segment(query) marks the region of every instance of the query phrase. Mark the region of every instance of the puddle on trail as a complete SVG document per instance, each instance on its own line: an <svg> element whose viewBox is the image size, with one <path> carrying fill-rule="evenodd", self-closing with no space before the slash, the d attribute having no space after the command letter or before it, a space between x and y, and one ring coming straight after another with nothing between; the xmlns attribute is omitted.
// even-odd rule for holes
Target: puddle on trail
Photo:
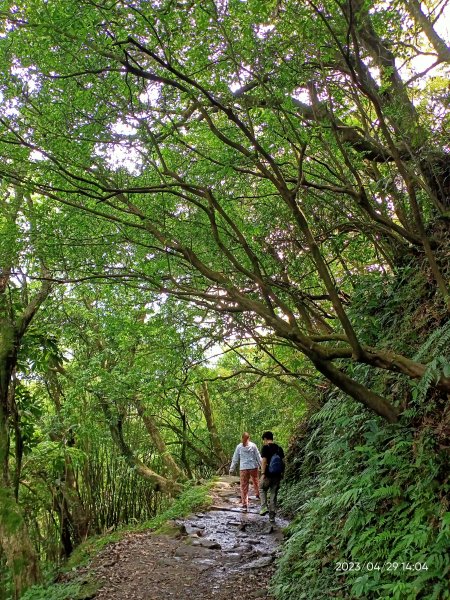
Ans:
<svg viewBox="0 0 450 600"><path fill-rule="evenodd" d="M270 523L267 516L259 516L260 504L258 500L250 496L250 505L248 511L244 512L239 506L239 488L235 478L230 477L228 481L220 480L223 486L216 498L217 502L209 511L197 514L185 520L181 524L184 531L189 537L193 546L201 546L212 549L220 549L222 553L219 570L229 573L267 567L275 559L283 539L282 529L288 525L288 521L277 516L275 524ZM210 566L211 562L206 559Z"/></svg>

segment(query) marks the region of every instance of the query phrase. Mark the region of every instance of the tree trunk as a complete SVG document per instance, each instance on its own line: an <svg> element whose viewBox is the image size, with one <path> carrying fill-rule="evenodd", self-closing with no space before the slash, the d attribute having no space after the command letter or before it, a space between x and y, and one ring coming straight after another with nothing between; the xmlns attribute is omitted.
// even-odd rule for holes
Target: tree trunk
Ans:
<svg viewBox="0 0 450 600"><path fill-rule="evenodd" d="M61 483L58 489L58 514L60 521L61 544L64 551L64 556L69 556L72 551L73 547L82 542L87 536L89 529L90 517L88 509L84 504L77 488L76 479L76 475L71 460L70 455L66 454L64 464L64 472L60 473L60 477ZM62 409L61 396L61 387L56 372L49 369L47 372L47 388L50 399L53 401L56 413L59 417ZM69 439L63 440L60 434L56 434L50 435L52 440L70 447L75 447L75 439L71 431Z"/></svg>
<svg viewBox="0 0 450 600"><path fill-rule="evenodd" d="M186 479L184 474L177 464L168 450L154 419L151 415L147 413L145 408L141 401L135 398L135 403L137 410L143 421L147 431L164 465L172 479L181 481Z"/></svg>
<svg viewBox="0 0 450 600"><path fill-rule="evenodd" d="M0 490L0 542L7 560L7 565L12 574L14 587L14 599L18 599L27 588L37 583L40 578L40 574L38 557L31 541L27 527L22 514L21 507L16 503L11 489L3 487Z"/></svg>
<svg viewBox="0 0 450 600"><path fill-rule="evenodd" d="M316 359L311 359L318 371L322 373L327 379L333 383L340 389L356 400L360 402L373 411L384 418L391 423L395 423L398 419L398 415L396 409L385 399L349 377L329 362L324 360Z"/></svg>
<svg viewBox="0 0 450 600"><path fill-rule="evenodd" d="M120 417L115 417L110 409L106 400L100 397L101 405L107 421L111 434L113 440L116 444L127 463L131 468L135 469L138 474L152 483L155 490L165 492L173 496L181 492L181 486L177 483L160 475L148 467L136 457L131 449L123 437L122 424Z"/></svg>
<svg viewBox="0 0 450 600"><path fill-rule="evenodd" d="M208 430L210 436L211 444L215 454L221 463L223 464L227 462L228 458L224 451L220 441L216 425L215 424L208 388L206 382L202 382L200 397L200 401L205 418Z"/></svg>
<svg viewBox="0 0 450 600"><path fill-rule="evenodd" d="M9 392L11 380L14 349L14 343L13 330L0 313L0 466L3 485L9 487L9 451L10 447L9 424L10 411L9 410Z"/></svg>
<svg viewBox="0 0 450 600"><path fill-rule="evenodd" d="M191 470L187 454L187 421L185 413L181 411L182 424L181 459L182 463L184 466L189 479L193 478L192 470Z"/></svg>
<svg viewBox="0 0 450 600"><path fill-rule="evenodd" d="M209 454L209 455L204 452L197 447L195 445L187 436L186 418L183 415L182 418L183 430L173 425L167 425L167 427L177 434L180 439L180 443L182 446L182 457L186 455L186 450L189 449L200 459L202 463L212 468L217 468L217 461L214 455ZM185 465L187 472L188 470L188 462L182 458L183 462Z"/></svg>
<svg viewBox="0 0 450 600"><path fill-rule="evenodd" d="M7 345L4 335L0 340L0 464L1 472L0 495L0 542L7 560L7 566L11 571L13 579L15 598L19 598L26 588L37 583L40 577L38 557L30 538L20 505L16 502L9 475L9 430L8 423L9 417L8 402L10 382L13 360L15 353L13 344Z"/></svg>
<svg viewBox="0 0 450 600"><path fill-rule="evenodd" d="M7 251L0 266L0 470L0 543L7 559L7 565L12 573L16 598L18 598L26 588L38 582L40 577L38 556L31 540L18 499L18 492L22 450L22 440L20 424L20 416L15 405L13 382L13 376L17 363L17 358L22 339L40 306L50 293L51 285L49 281L44 281L34 297L29 301L27 294L21 312L16 312L9 295L9 283L14 264L17 259L17 251L12 245ZM11 484L9 470L9 455L10 445L9 430L11 421L15 430L16 442L16 466L15 483ZM16 194L10 213L5 212L8 227L15 228L19 207L23 197L20 189Z"/></svg>

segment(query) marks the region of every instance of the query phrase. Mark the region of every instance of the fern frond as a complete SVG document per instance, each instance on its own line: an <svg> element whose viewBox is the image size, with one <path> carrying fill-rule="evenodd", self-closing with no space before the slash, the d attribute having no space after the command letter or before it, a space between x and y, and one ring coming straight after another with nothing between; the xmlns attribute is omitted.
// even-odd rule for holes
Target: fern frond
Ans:
<svg viewBox="0 0 450 600"><path fill-rule="evenodd" d="M422 345L414 357L414 360L421 361L434 358L443 352L447 351L450 346L450 319L441 327L435 330Z"/></svg>
<svg viewBox="0 0 450 600"><path fill-rule="evenodd" d="M420 402L424 400L427 392L431 385L437 383L443 374L447 378L450 374L450 364L445 357L439 355L432 360L427 366L426 370L416 388L415 399Z"/></svg>

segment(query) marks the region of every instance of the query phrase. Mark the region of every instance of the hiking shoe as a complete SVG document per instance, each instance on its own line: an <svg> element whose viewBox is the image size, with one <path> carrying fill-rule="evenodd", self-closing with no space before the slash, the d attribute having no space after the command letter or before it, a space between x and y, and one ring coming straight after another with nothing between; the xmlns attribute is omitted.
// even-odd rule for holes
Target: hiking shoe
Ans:
<svg viewBox="0 0 450 600"><path fill-rule="evenodd" d="M248 505L243 504L242 507L242 508L245 513L248 509Z"/></svg>
<svg viewBox="0 0 450 600"><path fill-rule="evenodd" d="M263 506L260 510L259 515L263 516L267 514L269 512L267 507L265 507Z"/></svg>
<svg viewBox="0 0 450 600"><path fill-rule="evenodd" d="M275 516L270 516L269 518L269 522L271 523L275 523Z"/></svg>

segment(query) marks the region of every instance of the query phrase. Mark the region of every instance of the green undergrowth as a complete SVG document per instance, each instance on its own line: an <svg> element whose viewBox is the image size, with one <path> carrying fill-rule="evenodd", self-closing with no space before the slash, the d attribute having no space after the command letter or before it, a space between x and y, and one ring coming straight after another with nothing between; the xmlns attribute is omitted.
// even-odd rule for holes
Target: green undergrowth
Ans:
<svg viewBox="0 0 450 600"><path fill-rule="evenodd" d="M33 586L20 598L28 600L89 600L95 597L95 593L100 589L98 584L87 576L83 576L69 583L62 583L38 586Z"/></svg>
<svg viewBox="0 0 450 600"><path fill-rule="evenodd" d="M88 538L84 543L77 547L63 569L63 573L74 573L68 582L60 583L48 583L44 585L34 586L25 592L20 600L87 600L94 597L98 585L93 579L90 571L82 568L77 576L77 569L87 566L107 545L114 543L131 534L150 530L156 533L165 533L170 532L169 521L187 516L193 512L206 508L211 502L209 491L215 481L209 481L201 485L188 485L185 489L171 504L167 509L150 520L135 526L121 528L110 534ZM50 578L54 581L55 577L53 572Z"/></svg>
<svg viewBox="0 0 450 600"><path fill-rule="evenodd" d="M186 516L192 512L206 506L210 503L208 492L214 482L208 482L202 485L188 485L184 491L178 496L168 508L148 521L144 522L140 524L121 528L108 535L92 537L75 549L70 558L66 566L68 570L87 564L95 556L107 545L120 540L126 535L130 533L136 533L150 530L158 532L163 528L168 521Z"/></svg>
<svg viewBox="0 0 450 600"><path fill-rule="evenodd" d="M444 600L450 598L450 451L448 444L450 417L448 398L429 387L435 378L449 369L449 345L440 342L448 336L449 325L431 301L414 304L406 299L415 297L414 290L420 278L416 273L403 288L377 280L375 286L365 283L361 291L361 301L354 321L372 321L371 340L361 340L374 346L384 344L412 356L419 356L431 366L421 381L415 383L399 376L357 365L351 367L351 375L365 385L386 396L396 404L402 414L399 424L389 424L336 390L327 392L322 408L299 425L290 448L288 459L289 469L282 494L283 508L293 516L284 550L273 583L276 600L315 600L323 598L378 600ZM401 333L394 342L394 330ZM427 322L427 313L436 320Z"/></svg>
<svg viewBox="0 0 450 600"><path fill-rule="evenodd" d="M450 486L445 474L449 472L448 454L436 452L436 440L433 431L425 429L419 434L410 426L387 426L379 419L336 395L314 416L308 433L298 451L303 464L298 465L297 477L284 490L283 507L295 515L275 580L276 597L280 600L324 598L328 597L406 600L420 598L439 600L449 598L448 581L450 570L450 510L448 498Z"/></svg>

